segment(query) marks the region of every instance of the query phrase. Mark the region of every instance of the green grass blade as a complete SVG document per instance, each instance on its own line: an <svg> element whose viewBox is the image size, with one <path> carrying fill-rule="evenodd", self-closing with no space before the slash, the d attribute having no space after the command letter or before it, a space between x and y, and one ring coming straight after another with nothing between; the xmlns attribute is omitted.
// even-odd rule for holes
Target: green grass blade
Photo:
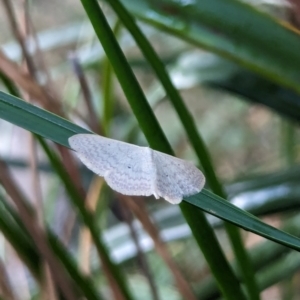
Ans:
<svg viewBox="0 0 300 300"><path fill-rule="evenodd" d="M198 131L195 123L192 117L179 93L174 86L162 62L151 45L145 37L131 16L118 0L106 0L111 6L117 14L119 18L130 32L146 58L152 67L165 90L177 113L183 125L191 143L204 170L207 181L213 192L220 196L220 197L227 198L222 186L217 177L213 167L209 153ZM250 299L256 300L259 299L259 291L255 280L254 271L249 258L245 249L239 232L237 228L229 224L226 224L226 229L239 264ZM213 263L218 265L215 259Z"/></svg>
<svg viewBox="0 0 300 300"><path fill-rule="evenodd" d="M255 103L258 103L268 107L279 114L298 122L300 121L300 109L299 111L300 96L295 92L256 75L251 72L242 69L226 79L210 80L204 83L212 88L224 90L231 93L239 95L241 99L249 100Z"/></svg>
<svg viewBox="0 0 300 300"><path fill-rule="evenodd" d="M113 8L124 25L130 32L143 53L145 57L152 67L170 99L183 125L191 143L204 170L207 178L209 178L208 182L211 188L213 188L215 193L216 193L223 197L225 193L224 192L222 186L219 182L214 171L209 154L203 141L198 132L196 125L181 96L174 86L166 70L164 65L150 43L145 37L132 18L127 12L123 6L119 1L110 0L106 0Z"/></svg>
<svg viewBox="0 0 300 300"><path fill-rule="evenodd" d="M67 269L70 276L82 291L86 299L93 300L100 300L104 299L100 294L95 288L91 278L84 275L80 273L75 262L56 236L48 228L48 237L49 243L52 249Z"/></svg>
<svg viewBox="0 0 300 300"><path fill-rule="evenodd" d="M187 202L217 217L230 222L246 230L260 235L268 239L286 246L290 248L295 250L300 251L300 239L273 227L263 222L259 219L251 214L235 206L207 190L204 189L198 194L194 196L186 198L186 202Z"/></svg>
<svg viewBox="0 0 300 300"><path fill-rule="evenodd" d="M40 262L41 262L39 254L33 246L34 245L24 234L24 230L20 229L18 226L10 216L9 212L6 207L7 207L6 199L0 192L0 230L15 250L36 279L39 280L40 278Z"/></svg>
<svg viewBox="0 0 300 300"><path fill-rule="evenodd" d="M148 142L152 148L172 155L173 152L160 126L137 81L108 24L96 0L81 0L87 14L113 68L131 107ZM211 251L203 251L206 255L206 259L210 265L215 264L215 255L223 256L222 265L212 269L220 287L225 297L229 299L234 296L240 299L244 299L239 283L224 256L212 231L208 231L210 233L210 240L211 248L215 249L214 253ZM202 239L202 232L205 228L210 226L200 210L197 213L204 224L196 231L192 231L201 250L208 245ZM195 213L190 207L182 205L180 207L185 217ZM194 218L187 218L189 225L192 229L196 224L194 224Z"/></svg>
<svg viewBox="0 0 300 300"><path fill-rule="evenodd" d="M70 254L66 250L57 237L48 228L47 233L49 243L53 251L63 264L70 276L76 284L82 291L84 295L87 299L98 300L102 299L99 294L95 289L92 283L90 278L85 276L79 272L75 262L72 259ZM3 198L2 200L2 195L0 193L0 199L4 204L6 208L4 212L0 204L0 215L5 214L5 216L10 216L15 223L14 225L10 224L10 230L14 231L14 232L18 231L24 234L24 232L29 240L26 244L22 239L18 239L18 245L12 244L17 251L19 245L24 251L29 248L32 253L36 253L36 255L28 254L26 255L26 259L31 258L37 266L39 262L39 258L37 253L33 246L34 244L30 236L26 230L24 230L24 226L22 222L17 214ZM29 241L30 247L25 247ZM0 221L0 227L2 230L1 223L1 218ZM38 275L35 272L34 275Z"/></svg>
<svg viewBox="0 0 300 300"><path fill-rule="evenodd" d="M69 148L68 139L69 137L77 133L92 133L56 115L32 105L18 98L0 91L0 118L39 135Z"/></svg>
<svg viewBox="0 0 300 300"><path fill-rule="evenodd" d="M106 247L101 238L101 233L98 226L97 226L93 216L85 207L84 201L78 194L68 174L64 168L56 154L50 149L46 143L42 138L38 137L39 142L49 159L51 164L65 186L66 190L69 195L73 205L76 207L79 214L84 223L90 231L93 241L98 252L101 257L102 261L106 264L114 279L118 285L124 297L129 300L134 298L131 295L131 294L124 276L121 271L118 267L111 259L108 251Z"/></svg>
<svg viewBox="0 0 300 300"><path fill-rule="evenodd" d="M147 40L134 21L121 4L117 1L106 0L114 9L120 19L128 29L133 36L143 53L153 68L156 74L167 93L185 129L191 143L203 167L207 181L214 192L221 197L226 198L225 192L223 190L222 186L218 180L213 168L209 154L202 139L199 134L193 119L182 99L178 91L174 87L168 74L163 64L149 42ZM244 276L246 285L251 299L259 299L259 292L254 278L254 274L252 266L242 242L242 240L237 228L233 226L226 224L226 228L241 269Z"/></svg>
<svg viewBox="0 0 300 300"><path fill-rule="evenodd" d="M286 86L300 93L299 79L300 75L300 57L298 53L300 46L299 34L281 25L277 20L270 16L257 10L251 6L240 1L230 0L217 0L213 1L207 0L195 1L188 5L181 5L181 2L170 1L162 2L141 0L137 2L132 0L121 0L126 7L139 18L169 33L173 34L198 46L207 49L235 62L281 85Z"/></svg>
<svg viewBox="0 0 300 300"><path fill-rule="evenodd" d="M300 239L299 239L264 223L251 214L237 207L205 189L200 193L185 199L185 201L196 206L201 209L224 220L228 221L240 227L274 241L299 251L300 249ZM42 136L51 139L52 134L49 134L49 129L57 132L61 131L67 138L77 133L86 132L86 130L74 124L51 113L34 106L10 95L6 94L4 105L6 106L6 101L12 100L12 103L16 104L16 101L20 101L25 108L24 116L29 117L30 128L34 126L35 118L35 114L39 111L44 114L45 118L39 120L40 129L39 130ZM6 112L6 116L11 115L12 117L10 123L17 125L21 122L13 117L16 111L20 110L19 105L11 105L9 112ZM0 92L0 118L2 118L2 94L5 94ZM29 107L33 107L35 112L32 119L30 118ZM71 133L69 129L73 124L77 129L76 133ZM68 145L67 139L60 144L65 145ZM22 113L18 112L21 119L22 117ZM63 119L63 126L60 125ZM21 127L27 130L27 127Z"/></svg>
<svg viewBox="0 0 300 300"><path fill-rule="evenodd" d="M110 129L110 125L112 120L114 108L113 82L113 70L111 65L108 59L105 56L103 63L103 111L102 116L103 114L103 126L104 132L106 136L109 136ZM119 32L121 28L121 24L118 20L114 27L113 31L115 36L118 36Z"/></svg>
<svg viewBox="0 0 300 300"><path fill-rule="evenodd" d="M291 252L290 249L286 247L268 240L263 242L256 245L250 249L249 253L252 261L255 268L256 275L260 277L260 271L264 272L264 270L268 270L268 266L272 265L274 261L276 261L280 258ZM215 281L211 275L204 280L196 287L197 291L197 296L201 299L215 299L219 297L220 293L217 288ZM296 215L293 217L288 219L280 229L288 231L299 237L299 228L300 216ZM267 288L274 284L274 281L273 284L269 285L260 286L260 290L262 291ZM233 267L236 271L235 261L231 263ZM298 253L293 252L294 253L299 256ZM279 282L279 280L276 281Z"/></svg>
<svg viewBox="0 0 300 300"><path fill-rule="evenodd" d="M96 0L80 0L92 24L96 34L99 39L106 54L112 66L127 99L138 121L140 126L152 148L167 153L172 153L172 150L161 128L158 123L150 106L146 100L143 92L134 75L132 70L129 66L127 61L108 24Z"/></svg>
<svg viewBox="0 0 300 300"><path fill-rule="evenodd" d="M20 99L4 93L0 91L0 118L1 118L30 131L41 136L52 140L64 146L69 147L68 140L69 137L77 133L91 133L91 132L71 123L64 119L44 110L34 106ZM92 217L87 212L84 207L83 203L75 189L68 175L62 167L59 161L47 146L45 142L40 137L38 139L49 158L54 168L60 176L65 185L66 189L70 196L70 198L80 211L84 221L90 229L96 245L102 252L105 260L111 268L115 278L127 299L132 299L124 279L117 267L111 262L106 249L104 245L101 241L97 231L92 221Z"/></svg>
<svg viewBox="0 0 300 300"><path fill-rule="evenodd" d="M113 80L113 73L112 68L109 61L105 57L104 61L103 74L103 114L102 112L103 118L103 127L105 135L108 136L109 134L110 129L110 125L112 118L113 115L114 101L112 94Z"/></svg>
<svg viewBox="0 0 300 300"><path fill-rule="evenodd" d="M0 71L0 79L5 87L6 87L8 92L11 94L16 95L14 96L20 97L19 91L18 90L14 84L4 73Z"/></svg>

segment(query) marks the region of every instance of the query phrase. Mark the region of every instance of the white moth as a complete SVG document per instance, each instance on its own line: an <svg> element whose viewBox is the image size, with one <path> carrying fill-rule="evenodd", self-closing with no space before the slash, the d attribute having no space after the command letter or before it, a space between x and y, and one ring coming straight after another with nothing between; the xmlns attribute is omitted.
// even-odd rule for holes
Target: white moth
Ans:
<svg viewBox="0 0 300 300"><path fill-rule="evenodd" d="M76 134L68 139L70 146L74 150L82 162L91 170L100 176L104 177L107 183L112 189L125 195L138 196L149 196L153 194L157 200L160 196L161 197L173 204L179 204L185 196L190 196L201 191L205 183L205 178L201 171L195 167L192 163L151 149L147 147L142 147L127 143L92 134Z"/></svg>

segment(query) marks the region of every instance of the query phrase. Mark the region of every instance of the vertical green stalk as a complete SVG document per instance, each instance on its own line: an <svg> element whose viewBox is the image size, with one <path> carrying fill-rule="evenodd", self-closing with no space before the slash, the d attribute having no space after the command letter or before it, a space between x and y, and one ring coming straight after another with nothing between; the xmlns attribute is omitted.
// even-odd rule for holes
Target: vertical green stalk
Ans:
<svg viewBox="0 0 300 300"><path fill-rule="evenodd" d="M18 254L21 259L28 268L34 277L40 282L41 276L40 268L41 266L41 260L39 254L36 249L32 247L32 243L24 233L18 226L9 216L9 212L6 208L7 206L7 202L4 196L0 192L0 230Z"/></svg>
<svg viewBox="0 0 300 300"><path fill-rule="evenodd" d="M14 83L2 72L0 70L0 79L4 85L7 89L7 90L10 94L15 95L15 96L20 98L20 94Z"/></svg>
<svg viewBox="0 0 300 300"><path fill-rule="evenodd" d="M179 93L173 84L167 72L163 63L149 42L136 24L134 20L119 0L106 0L114 10L124 25L130 32L146 58L151 65L164 88L178 115L183 125L191 143L203 168L208 182L213 192L223 198L228 198L214 170L209 153L192 117ZM253 267L242 241L238 228L228 223L225 223L225 227L235 254L242 275L251 300L259 300L259 290L255 279Z"/></svg>
<svg viewBox="0 0 300 300"><path fill-rule="evenodd" d="M125 57L113 35L113 34L96 0L80 0L88 16L112 66L119 81L143 132L152 148L170 154L174 153L155 117L153 112L146 99ZM212 230L209 225L204 215L200 210L196 210L187 204L183 203L180 207L188 222L197 241L199 246L205 254L207 261L211 267L213 273L225 298L230 299L246 299L241 289L238 281L228 264ZM217 257L219 265L214 264ZM205 235L207 239L203 239Z"/></svg>
<svg viewBox="0 0 300 300"><path fill-rule="evenodd" d="M48 237L49 243L53 251L56 255L61 261L66 268L70 276L82 291L87 300L101 300L105 298L100 295L99 291L97 291L90 277L84 275L80 273L76 264L72 257L64 247L56 236L49 229L47 233Z"/></svg>
<svg viewBox="0 0 300 300"><path fill-rule="evenodd" d="M114 102L112 90L113 86L113 71L110 63L106 56L103 62L104 62L103 75L103 124L104 134L109 137L110 124L113 116ZM117 36L119 32L121 27L121 22L117 21L113 29L113 32L115 36Z"/></svg>
<svg viewBox="0 0 300 300"><path fill-rule="evenodd" d="M168 153L172 153L173 152L162 130L158 124L153 112L146 100L141 88L138 83L132 71L127 62L125 57L118 44L96 0L80 0L87 14L102 45L126 96L132 108L133 112L137 118L140 126L146 137L150 137L149 142L152 148Z"/></svg>
<svg viewBox="0 0 300 300"><path fill-rule="evenodd" d="M69 177L55 153L52 151L41 137L37 136L39 142L56 172L64 184L67 192L68 193L73 204L77 209L84 223L90 231L94 243L98 253L102 260L107 266L117 284L121 291L124 298L129 300L133 299L124 276L121 272L120 268L110 259L109 253L106 247L101 238L101 233L98 226L96 224L93 216L85 207L84 202L78 194L74 186Z"/></svg>
<svg viewBox="0 0 300 300"><path fill-rule="evenodd" d="M76 284L82 291L85 297L90 300L101 300L103 299L94 287L92 282L90 278L80 273L77 267L70 254L66 251L65 247L61 244L60 240L48 229L47 232L47 236L49 243L53 251L61 262L62 262L68 273L73 280ZM5 207L5 211L3 211L0 204L0 215L9 216L16 223L12 226L10 226L11 230L13 227L14 232L19 231L24 235L25 235L28 240L26 243L24 241L18 240L18 244L21 246L22 250L31 247L26 247L27 242L33 247L34 244L28 232L24 229L24 225L16 212L5 200L0 193L0 199L3 203ZM39 264L38 254L34 252L26 256L27 259L31 257L35 264ZM29 209L32 210L32 207L28 205ZM0 219L0 229L1 227L1 217ZM31 248L35 250L34 247Z"/></svg>
<svg viewBox="0 0 300 300"><path fill-rule="evenodd" d="M109 137L109 133L110 123L112 118L114 102L113 103L112 90L112 70L111 65L108 59L105 56L104 60L103 77L103 126L104 134Z"/></svg>

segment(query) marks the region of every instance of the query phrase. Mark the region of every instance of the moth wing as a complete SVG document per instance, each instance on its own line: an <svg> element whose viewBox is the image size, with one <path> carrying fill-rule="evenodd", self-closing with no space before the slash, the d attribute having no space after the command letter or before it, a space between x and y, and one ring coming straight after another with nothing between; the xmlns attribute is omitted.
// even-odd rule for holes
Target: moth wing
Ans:
<svg viewBox="0 0 300 300"><path fill-rule="evenodd" d="M114 190L126 195L136 195L147 196L153 194L153 184L155 175L151 157L151 150L148 148L142 147L103 137L97 135L87 134L78 134L69 138L69 143L72 149L76 151L79 158L88 168L100 176L104 177L108 185Z"/></svg>
<svg viewBox="0 0 300 300"><path fill-rule="evenodd" d="M181 202L183 198L193 195L201 191L204 186L205 182L205 178L202 172L197 168L190 162L156 151L155 150L153 156L156 168L156 186L157 194L161 197L173 204L177 204Z"/></svg>

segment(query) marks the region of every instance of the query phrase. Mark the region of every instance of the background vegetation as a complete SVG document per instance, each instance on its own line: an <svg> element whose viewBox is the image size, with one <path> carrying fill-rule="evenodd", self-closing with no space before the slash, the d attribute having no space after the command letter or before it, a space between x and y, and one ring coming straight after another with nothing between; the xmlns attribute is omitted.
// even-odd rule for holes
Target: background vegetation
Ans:
<svg viewBox="0 0 300 300"><path fill-rule="evenodd" d="M299 299L300 248L299 229L299 165L300 73L299 4L295 1L256 1L214 0L191 1L121 0L41 1L1 0L0 99L0 299L287 299ZM171 206L166 201L123 196L110 190L102 179L89 172L69 150L68 137L80 132L91 132L140 145L148 145L154 149L193 161L205 174L208 183L202 192L186 199L178 206Z"/></svg>

